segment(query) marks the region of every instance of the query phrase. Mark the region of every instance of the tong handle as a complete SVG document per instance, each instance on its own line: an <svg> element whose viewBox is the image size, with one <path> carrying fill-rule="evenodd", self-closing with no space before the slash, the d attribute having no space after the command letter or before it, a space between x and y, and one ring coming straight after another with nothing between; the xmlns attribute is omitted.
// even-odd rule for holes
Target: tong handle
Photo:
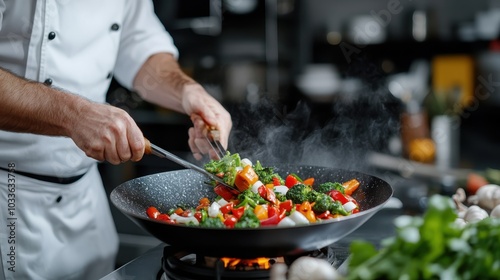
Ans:
<svg viewBox="0 0 500 280"><path fill-rule="evenodd" d="M226 151L220 142L220 133L218 129L216 127L212 126L208 126L207 129L207 134L205 135L206 139L217 156L219 160L220 159L226 155Z"/></svg>

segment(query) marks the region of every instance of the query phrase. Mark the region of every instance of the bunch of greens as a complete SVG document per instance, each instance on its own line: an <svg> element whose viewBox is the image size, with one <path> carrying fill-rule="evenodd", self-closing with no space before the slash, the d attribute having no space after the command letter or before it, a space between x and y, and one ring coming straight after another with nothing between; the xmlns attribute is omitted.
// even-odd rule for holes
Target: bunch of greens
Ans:
<svg viewBox="0 0 500 280"><path fill-rule="evenodd" d="M451 199L443 196L435 195L430 198L428 208L423 217L401 217L396 220L397 232L395 237L384 242L380 251L376 251L375 247L370 243L359 241L351 243L351 256L348 279L497 279L500 275L500 219L487 218L476 223L467 224L463 229L454 223L457 216L455 208Z"/></svg>
<svg viewBox="0 0 500 280"><path fill-rule="evenodd" d="M219 160L211 160L205 164L204 168L209 172L216 175L222 175L224 182L233 187L237 171L238 173L237 167L241 167L241 159L238 153L230 154L228 151L225 156Z"/></svg>
<svg viewBox="0 0 500 280"><path fill-rule="evenodd" d="M284 181L278 173L274 172L274 168L270 167L263 167L260 162L260 161L257 160L254 166L254 170L258 176L260 181L264 184L268 184L273 183L274 178L275 178L280 181L280 185L284 185Z"/></svg>

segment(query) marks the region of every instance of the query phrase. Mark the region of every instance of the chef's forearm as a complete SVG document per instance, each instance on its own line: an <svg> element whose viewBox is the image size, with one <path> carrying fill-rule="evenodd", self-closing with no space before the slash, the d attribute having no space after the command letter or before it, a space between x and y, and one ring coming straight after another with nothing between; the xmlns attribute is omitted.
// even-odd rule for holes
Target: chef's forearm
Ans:
<svg viewBox="0 0 500 280"><path fill-rule="evenodd" d="M70 118L67 117L71 110L76 110L78 102L85 101L81 98L72 94L68 94L47 86L41 83L30 81L19 77L5 70L0 69L0 129L15 132L23 132L47 135L68 136L68 131Z"/></svg>
<svg viewBox="0 0 500 280"><path fill-rule="evenodd" d="M182 113L186 113L182 106L182 95L188 92L185 87L202 87L183 72L176 60L171 54L165 53L160 53L152 56L148 59L140 69L134 80L134 87L145 100L163 107L171 109Z"/></svg>

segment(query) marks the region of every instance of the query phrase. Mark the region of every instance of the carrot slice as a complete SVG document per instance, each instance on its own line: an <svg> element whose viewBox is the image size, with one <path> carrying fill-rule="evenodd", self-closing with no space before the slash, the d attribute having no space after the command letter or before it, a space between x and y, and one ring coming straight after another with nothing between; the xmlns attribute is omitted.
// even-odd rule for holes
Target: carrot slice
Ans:
<svg viewBox="0 0 500 280"><path fill-rule="evenodd" d="M314 178L310 177L312 178L308 178L303 181L304 184L310 186L312 186L314 183Z"/></svg>
<svg viewBox="0 0 500 280"><path fill-rule="evenodd" d="M344 188L344 193L348 195L350 195L359 187L360 183L358 180L354 179L348 181L343 183L342 185Z"/></svg>
<svg viewBox="0 0 500 280"><path fill-rule="evenodd" d="M250 165L248 165L244 167L242 171L241 171L236 175L234 185L241 191L243 191L249 188L255 183L259 180L258 176Z"/></svg>

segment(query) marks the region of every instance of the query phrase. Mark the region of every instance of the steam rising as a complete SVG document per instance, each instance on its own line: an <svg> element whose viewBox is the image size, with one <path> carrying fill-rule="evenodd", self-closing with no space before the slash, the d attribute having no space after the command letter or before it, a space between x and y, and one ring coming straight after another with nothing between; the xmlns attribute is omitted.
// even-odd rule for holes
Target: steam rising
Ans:
<svg viewBox="0 0 500 280"><path fill-rule="evenodd" d="M361 94L352 100L336 100L329 108L319 108L302 101L296 104L295 108L291 109L284 105L271 102L265 99L254 105L246 104L233 114L233 132L231 136L229 150L254 160L260 160L265 166L274 163L288 163L331 167L363 171L364 167L364 156L369 151L382 151L386 148L389 137L399 131L398 112L390 106L391 101L386 92L372 92L368 94Z"/></svg>

